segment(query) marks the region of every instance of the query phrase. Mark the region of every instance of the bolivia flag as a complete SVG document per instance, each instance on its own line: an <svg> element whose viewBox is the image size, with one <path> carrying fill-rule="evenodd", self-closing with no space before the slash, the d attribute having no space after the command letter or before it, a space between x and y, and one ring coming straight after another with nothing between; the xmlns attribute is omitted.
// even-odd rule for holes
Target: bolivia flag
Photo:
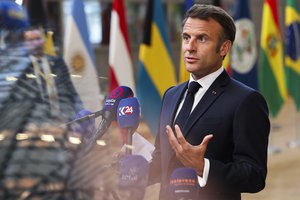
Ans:
<svg viewBox="0 0 300 200"><path fill-rule="evenodd" d="M285 60L287 80L288 89L290 94L294 100L298 111L300 110L300 88L299 90L300 82L300 15L299 6L296 0L287 0L286 3L285 12L286 42L286 51Z"/></svg>
<svg viewBox="0 0 300 200"><path fill-rule="evenodd" d="M140 46L137 85L137 95L140 102L142 114L143 118L150 128L153 134L156 134L158 127L162 97L167 88L176 84L175 72L170 53L170 48L165 29L166 25L164 21L163 9L162 8L161 0L149 0L148 4L144 31L144 35L142 43Z"/></svg>
<svg viewBox="0 0 300 200"><path fill-rule="evenodd" d="M283 54L282 41L280 33L280 27L278 18L277 7L277 0L266 0L263 7L263 14L260 47L259 70L259 84L260 90L265 97L270 109L272 116L275 117L278 113L284 102L287 97L287 91L285 79L283 59Z"/></svg>

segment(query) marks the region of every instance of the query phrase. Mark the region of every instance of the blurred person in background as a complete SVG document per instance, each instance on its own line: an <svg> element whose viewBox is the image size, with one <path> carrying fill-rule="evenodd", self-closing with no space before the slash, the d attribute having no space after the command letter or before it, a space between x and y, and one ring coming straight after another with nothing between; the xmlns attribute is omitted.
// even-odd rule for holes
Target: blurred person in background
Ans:
<svg viewBox="0 0 300 200"><path fill-rule="evenodd" d="M59 124L67 122L72 119L78 111L82 109L82 103L71 81L69 71L62 58L57 56L51 56L44 54L44 49L45 41L43 37L43 33L38 27L30 27L26 13L23 8L12 1L0 1L1 16L0 20L1 32L0 69L0 80L1 87L0 95L0 130L10 130L14 132L22 132L28 125L33 123L39 125L46 123Z"/></svg>
<svg viewBox="0 0 300 200"><path fill-rule="evenodd" d="M30 60L30 66L27 73L31 74L35 82L35 87L39 94L38 95L36 101L40 102L49 118L56 118L66 122L73 118L77 112L79 112L82 108L82 104L79 96L76 91L70 78L70 75L67 67L64 61L61 57L57 56L51 56L44 53L45 40L41 29L37 27L31 27L24 31L24 43L25 49Z"/></svg>
<svg viewBox="0 0 300 200"><path fill-rule="evenodd" d="M67 140L66 137L65 123L74 118L75 114L82 108L81 102L72 84L68 70L66 66L61 58L45 55L43 50L45 43L43 36L43 32L38 28L30 28L26 13L22 7L18 5L13 1L7 0L0 0L0 30L1 34L0 57L0 134L1 138L0 145L1 149L0 160L0 186L1 190L0 199L18 199L23 198L23 194L30 195L27 199L42 199L43 195L58 199L63 199L56 196L64 196L64 192L56 193L48 189L47 184L59 184L63 190L66 186L70 166L70 155L75 147L66 145ZM35 67L33 62L40 58L40 62ZM42 187L43 192L39 192Z"/></svg>

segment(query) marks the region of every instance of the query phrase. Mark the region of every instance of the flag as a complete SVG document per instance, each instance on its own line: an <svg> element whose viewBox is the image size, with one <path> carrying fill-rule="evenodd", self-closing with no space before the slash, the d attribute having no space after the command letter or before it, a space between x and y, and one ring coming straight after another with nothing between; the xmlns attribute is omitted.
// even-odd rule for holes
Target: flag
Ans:
<svg viewBox="0 0 300 200"><path fill-rule="evenodd" d="M236 37L232 47L230 55L231 61L231 67L232 77L255 89L257 89L258 82L257 77L257 51L254 24L251 17L248 0L238 0L237 4L234 18L236 27Z"/></svg>
<svg viewBox="0 0 300 200"><path fill-rule="evenodd" d="M194 4L194 0L186 0L185 3L185 12L189 10L193 5Z"/></svg>
<svg viewBox="0 0 300 200"><path fill-rule="evenodd" d="M149 0L147 7L147 10L145 23L143 40L139 52L139 60L137 82L137 95L140 102L142 114L143 118L150 128L153 134L155 135L157 131L160 113L161 103L162 97L165 91L171 86L176 84L175 72L173 63L171 59L169 42L165 30L166 25L164 20L165 18L163 12L161 0Z"/></svg>
<svg viewBox="0 0 300 200"><path fill-rule="evenodd" d="M228 52L223 61L222 65L230 76L232 76L231 61L231 57L230 52ZM222 5L220 0L214 0L212 3L212 5L220 7L223 9L224 9Z"/></svg>
<svg viewBox="0 0 300 200"><path fill-rule="evenodd" d="M299 112L300 108L300 88L299 90L300 82L300 14L299 5L296 0L286 0L285 14L286 42L285 48L286 52L285 59L287 82L289 93L294 100L296 107Z"/></svg>
<svg viewBox="0 0 300 200"><path fill-rule="evenodd" d="M232 76L231 64L230 66L231 62L230 57L230 52L228 52L228 53L225 57L222 64L225 69L230 76Z"/></svg>
<svg viewBox="0 0 300 200"><path fill-rule="evenodd" d="M79 94L85 108L91 111L97 111L101 107L100 96L100 90L98 80L97 71L95 67L95 60L94 55L90 41L89 36L86 18L84 10L84 5L82 0L73 0L71 4L71 13L67 19L67 25L65 31L64 56L65 61L69 68L71 75L72 81L78 94Z"/></svg>
<svg viewBox="0 0 300 200"><path fill-rule="evenodd" d="M24 7L26 7L30 23L31 26L35 26L40 27L41 32L43 33L43 37L45 41L44 49L44 53L48 55L55 56L56 56L56 52L54 43L53 38L53 32L48 30L47 31L48 21L48 17L47 8L46 4L42 1L40 1L28 0L24 2ZM45 34L45 29L47 30Z"/></svg>
<svg viewBox="0 0 300 200"><path fill-rule="evenodd" d="M262 27L260 44L259 65L259 88L262 93L265 97L268 104L272 116L276 117L282 106L287 97L287 91L285 79L283 57L283 52L282 41L280 33L280 27L277 10L277 0L266 0L264 3L263 8Z"/></svg>
<svg viewBox="0 0 300 200"><path fill-rule="evenodd" d="M44 53L48 55L55 56L56 56L56 52L54 43L53 38L53 32L51 31L47 31L46 35L43 30L44 35L43 33L43 35L45 42L44 49Z"/></svg>
<svg viewBox="0 0 300 200"><path fill-rule="evenodd" d="M189 80L190 74L186 69L183 56L183 53L181 53L180 60L179 77L179 83L182 83L188 80ZM194 0L186 0L185 3L185 12L187 12L189 8L193 6L194 2Z"/></svg>
<svg viewBox="0 0 300 200"><path fill-rule="evenodd" d="M110 91L121 85L129 86L135 94L135 86L133 68L131 56L127 29L124 4L123 0L114 0L112 12L111 16L110 37L109 51L110 79Z"/></svg>

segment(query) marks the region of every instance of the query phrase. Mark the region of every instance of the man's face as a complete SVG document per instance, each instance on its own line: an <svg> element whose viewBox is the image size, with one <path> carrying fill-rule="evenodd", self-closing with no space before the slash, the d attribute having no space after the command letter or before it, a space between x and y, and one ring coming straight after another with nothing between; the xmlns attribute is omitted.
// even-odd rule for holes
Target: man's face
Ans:
<svg viewBox="0 0 300 200"><path fill-rule="evenodd" d="M43 33L39 30L29 30L24 33L25 47L28 49L29 53L35 56L41 56L43 55L44 47L44 40L42 34Z"/></svg>
<svg viewBox="0 0 300 200"><path fill-rule="evenodd" d="M219 69L222 64L223 56L227 54L231 46L231 41L225 41L218 49L218 42L221 34L223 34L222 27L215 20L211 19L207 20L203 20L194 18L188 18L183 28L182 39L182 52L184 57L184 61L186 66L186 70L191 73L194 79L199 79Z"/></svg>

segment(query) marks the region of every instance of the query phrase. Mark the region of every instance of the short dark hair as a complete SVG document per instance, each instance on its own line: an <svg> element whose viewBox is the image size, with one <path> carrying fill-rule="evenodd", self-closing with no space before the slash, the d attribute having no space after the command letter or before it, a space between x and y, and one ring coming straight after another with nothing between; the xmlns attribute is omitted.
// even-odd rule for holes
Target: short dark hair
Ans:
<svg viewBox="0 0 300 200"><path fill-rule="evenodd" d="M42 27L33 25L34 26L30 26L25 29L24 28L23 35L24 40L25 38L24 37L26 32L33 31L40 31L42 34L43 32L44 31Z"/></svg>
<svg viewBox="0 0 300 200"><path fill-rule="evenodd" d="M220 46L225 40L229 40L233 43L235 39L236 29L234 21L231 16L227 13L221 8L216 6L204 4L195 4L186 12L185 17L182 23L182 27L184 26L188 18L197 18L203 20L208 20L211 18L218 22L222 27L223 29L224 34L221 34L221 36L219 39Z"/></svg>

